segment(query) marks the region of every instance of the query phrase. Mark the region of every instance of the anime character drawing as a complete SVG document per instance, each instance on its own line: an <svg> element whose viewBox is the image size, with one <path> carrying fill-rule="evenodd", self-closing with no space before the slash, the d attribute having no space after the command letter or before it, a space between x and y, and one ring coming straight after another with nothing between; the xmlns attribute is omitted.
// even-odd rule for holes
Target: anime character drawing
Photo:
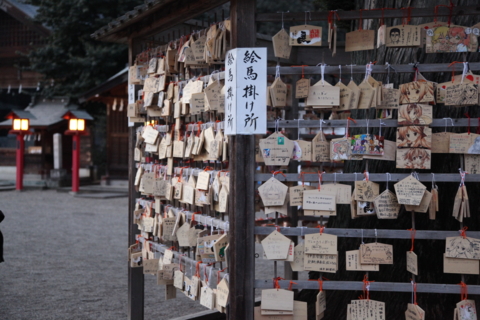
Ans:
<svg viewBox="0 0 480 320"><path fill-rule="evenodd" d="M407 126L405 127L401 127L397 129L397 148L422 148L431 149L431 144L430 140L427 135L425 127L421 126Z"/></svg>
<svg viewBox="0 0 480 320"><path fill-rule="evenodd" d="M448 39L449 27L447 26L442 26L435 28L435 30L428 30L431 32L427 32L427 34L432 36L431 41L433 49L433 52L449 52Z"/></svg>
<svg viewBox="0 0 480 320"><path fill-rule="evenodd" d="M470 42L470 37L466 34L465 29L466 28L460 27L451 27L453 28L449 28L447 39L450 46L450 52L467 52L468 50L468 46Z"/></svg>
<svg viewBox="0 0 480 320"><path fill-rule="evenodd" d="M372 154L381 155L385 154L384 153L384 142L383 144L384 139L383 137L375 136L374 135L373 146L373 150Z"/></svg>
<svg viewBox="0 0 480 320"><path fill-rule="evenodd" d="M480 241L474 241L475 239L459 237L454 237L448 240L446 251L448 257L460 258L469 259L480 259Z"/></svg>
<svg viewBox="0 0 480 320"><path fill-rule="evenodd" d="M459 95L457 96L453 105L473 105L478 103L478 85L474 84L463 84L463 89Z"/></svg>
<svg viewBox="0 0 480 320"><path fill-rule="evenodd" d="M403 159L406 163L404 167L404 168L411 169L429 169L430 167L429 163L430 159L430 155L429 154L425 149L417 148L413 148L409 150L403 155Z"/></svg>
<svg viewBox="0 0 480 320"><path fill-rule="evenodd" d="M468 154L480 154L480 136L476 138L474 142L469 148L468 150Z"/></svg>
<svg viewBox="0 0 480 320"><path fill-rule="evenodd" d="M407 83L400 85L400 104L404 104L419 103L423 102L427 103L433 101L434 101L433 94L434 90L433 89L433 82L422 82L416 81L414 82Z"/></svg>
<svg viewBox="0 0 480 320"><path fill-rule="evenodd" d="M334 142L332 148L332 160L348 160L350 157L349 150L350 152L349 144L347 140L343 140L343 141Z"/></svg>
<svg viewBox="0 0 480 320"><path fill-rule="evenodd" d="M425 124L429 124L433 121L431 118L423 115L423 108L421 105L413 104L404 105L400 106L399 113L399 125L408 125Z"/></svg>

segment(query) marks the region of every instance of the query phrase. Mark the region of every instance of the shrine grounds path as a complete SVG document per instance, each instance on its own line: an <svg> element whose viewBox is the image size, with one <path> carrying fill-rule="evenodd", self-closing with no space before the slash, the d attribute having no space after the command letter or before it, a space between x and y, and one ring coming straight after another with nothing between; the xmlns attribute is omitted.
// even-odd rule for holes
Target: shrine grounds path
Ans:
<svg viewBox="0 0 480 320"><path fill-rule="evenodd" d="M66 193L59 193L54 190L28 190L23 192L9 191L0 192L0 208L6 216L0 227L4 237L4 263L0 263L0 320L51 320L92 319L112 320L127 319L128 294L127 289L127 198L99 199L76 198ZM145 275L145 319L165 320L207 310L197 302L192 301L177 290L177 299L165 301L164 286L157 286L153 275ZM273 262L262 260L261 248L257 243L256 250L260 257L257 261L257 278L273 278ZM278 274L283 276L283 269L279 263Z"/></svg>

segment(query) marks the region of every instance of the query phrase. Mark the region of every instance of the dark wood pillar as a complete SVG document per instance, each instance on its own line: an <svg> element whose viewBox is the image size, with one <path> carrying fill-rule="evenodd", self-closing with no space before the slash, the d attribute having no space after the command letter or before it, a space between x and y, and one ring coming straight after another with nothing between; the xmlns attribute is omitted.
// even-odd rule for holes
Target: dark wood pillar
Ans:
<svg viewBox="0 0 480 320"><path fill-rule="evenodd" d="M128 320L144 320L144 281L143 268L131 268L128 264ZM134 184L136 172L134 157L134 153L136 138L136 129L138 126L128 127L128 168L129 186L128 217L128 244L129 246L135 243L135 235L139 233L139 230L133 222L133 213L135 205L135 200L138 196L138 192L136 192ZM133 65L136 52L134 39L129 39L129 66Z"/></svg>
<svg viewBox="0 0 480 320"><path fill-rule="evenodd" d="M255 217L254 198L255 141L254 136L245 136L239 135L230 137L230 165L230 184L229 207L230 234L229 285L229 298L228 319L253 319L255 266L254 259L255 252L254 247L254 221ZM230 8L230 16L232 24L231 44L232 48L243 47L254 47L256 36L255 18L256 0L232 0Z"/></svg>

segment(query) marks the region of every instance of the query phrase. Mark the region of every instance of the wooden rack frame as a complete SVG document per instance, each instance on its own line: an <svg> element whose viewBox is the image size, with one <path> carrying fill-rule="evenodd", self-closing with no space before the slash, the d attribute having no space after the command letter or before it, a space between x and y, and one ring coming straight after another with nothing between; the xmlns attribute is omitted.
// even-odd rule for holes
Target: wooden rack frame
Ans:
<svg viewBox="0 0 480 320"><path fill-rule="evenodd" d="M286 22L294 21L298 22L321 21L327 21L329 18L330 11L316 12L308 12L299 12L269 13L257 14L256 18L256 22L281 22L282 20ZM398 9L390 9L362 10L342 11L334 10L338 16L337 19L342 20L373 19L405 18L407 8ZM410 15L411 18L420 17L438 17L466 15L476 15L480 14L480 6L453 6L451 13L449 8L445 7L438 7L436 14L435 12L435 8L411 8Z"/></svg>
<svg viewBox="0 0 480 320"><path fill-rule="evenodd" d="M435 72L451 72L452 70L458 72L462 71L459 66L444 63L442 64L417 64L418 71L422 73ZM321 70L320 66L310 66L302 68L284 66L279 68L280 75L302 75L302 69L305 75L321 75ZM400 65L390 65L390 74L392 78L395 73L415 73L414 64L402 64ZM365 65L358 65L350 67L351 66L342 65L342 75L350 75L350 73L357 74L365 74ZM372 65L372 74L387 74L389 71L386 65ZM324 74L339 74L340 69L338 65L326 66L325 69ZM470 71L480 71L480 62L470 62L468 63ZM277 68L275 67L267 67L267 75L275 75Z"/></svg>
<svg viewBox="0 0 480 320"><path fill-rule="evenodd" d="M419 293L460 294L461 287L457 284L441 284L421 283L417 283L417 292ZM412 292L412 283L392 282L376 282L371 281L369 291L407 292ZM330 290L362 291L364 284L362 281L323 281L323 290ZM297 283L292 285L292 289L305 289L318 290L319 285L317 281L294 280ZM255 280L255 288L260 289L269 289L273 288L273 280ZM480 285L468 285L468 294L480 294ZM279 281L280 287L285 288L289 287L291 281L282 280Z"/></svg>

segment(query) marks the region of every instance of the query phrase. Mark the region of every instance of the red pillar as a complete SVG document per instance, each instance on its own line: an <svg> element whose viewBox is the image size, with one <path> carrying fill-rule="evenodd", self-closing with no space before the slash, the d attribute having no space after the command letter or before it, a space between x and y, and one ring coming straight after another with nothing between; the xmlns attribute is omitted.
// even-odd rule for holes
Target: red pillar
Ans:
<svg viewBox="0 0 480 320"><path fill-rule="evenodd" d="M72 150L72 192L78 192L79 190L79 177L80 155L80 135L76 132L72 137L73 141Z"/></svg>
<svg viewBox="0 0 480 320"><path fill-rule="evenodd" d="M24 161L24 133L20 131L17 135L16 156L16 190L19 191L23 189L23 183Z"/></svg>

